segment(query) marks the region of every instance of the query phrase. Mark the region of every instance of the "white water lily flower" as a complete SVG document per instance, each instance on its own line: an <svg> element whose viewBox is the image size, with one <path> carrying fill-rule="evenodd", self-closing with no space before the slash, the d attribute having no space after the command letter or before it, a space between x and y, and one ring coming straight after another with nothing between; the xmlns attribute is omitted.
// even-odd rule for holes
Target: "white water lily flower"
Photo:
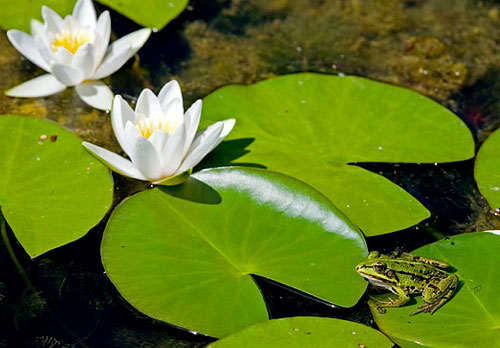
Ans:
<svg viewBox="0 0 500 348"><path fill-rule="evenodd" d="M135 112L118 94L114 99L111 117L113 130L120 145L130 159L130 161L110 151L87 142L82 142L87 150L111 169L125 176L159 185L175 185L184 182L189 176L193 167L197 164L222 141L232 129L235 123L234 119L217 122L199 133L196 132L200 121L202 102L198 99L184 114L182 94L178 83L174 80L165 85L161 90L158 97L149 89L144 89L138 98Z"/></svg>
<svg viewBox="0 0 500 348"><path fill-rule="evenodd" d="M114 95L109 88L99 80L112 74L122 67L145 43L152 30L148 28L142 29L127 35L114 42L108 47L111 30L110 16L108 11L103 12L97 20L95 9L91 0L78 0L71 15L66 16L63 20L57 13L45 6L42 7L43 24L36 20L31 20L31 28L32 36L18 30L9 30L7 36L14 47L29 60L49 73L21 84L9 90L4 94L14 97L45 97L62 91L71 86L75 86L77 93L84 102L95 108L103 110L110 109Z"/></svg>

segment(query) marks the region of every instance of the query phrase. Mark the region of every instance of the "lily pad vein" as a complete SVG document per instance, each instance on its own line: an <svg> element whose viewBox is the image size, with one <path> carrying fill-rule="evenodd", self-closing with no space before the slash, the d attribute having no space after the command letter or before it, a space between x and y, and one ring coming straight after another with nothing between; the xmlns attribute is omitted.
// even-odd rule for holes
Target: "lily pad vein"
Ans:
<svg viewBox="0 0 500 348"><path fill-rule="evenodd" d="M178 210L165 198L160 196L161 198L177 215L179 217L189 226L195 231L196 231L201 238L213 249L219 254L232 266L243 275L248 275L248 272L246 272L241 269L229 258L211 241L188 219Z"/></svg>

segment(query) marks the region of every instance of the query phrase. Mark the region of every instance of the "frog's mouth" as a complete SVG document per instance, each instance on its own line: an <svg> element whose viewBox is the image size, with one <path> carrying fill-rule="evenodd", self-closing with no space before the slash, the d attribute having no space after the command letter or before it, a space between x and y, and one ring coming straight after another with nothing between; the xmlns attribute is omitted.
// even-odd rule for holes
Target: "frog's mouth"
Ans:
<svg viewBox="0 0 500 348"><path fill-rule="evenodd" d="M370 283L371 284L377 287L385 288L387 289L391 289L392 287L392 286L391 282L385 279L382 279L371 276L365 276L365 277Z"/></svg>
<svg viewBox="0 0 500 348"><path fill-rule="evenodd" d="M375 285L373 286L389 289L391 289L393 284L392 284L391 280L385 278L379 277L376 276L376 275L364 273L365 272L359 271L364 267L362 266L358 266L357 268L356 266L356 271L370 282L370 284Z"/></svg>

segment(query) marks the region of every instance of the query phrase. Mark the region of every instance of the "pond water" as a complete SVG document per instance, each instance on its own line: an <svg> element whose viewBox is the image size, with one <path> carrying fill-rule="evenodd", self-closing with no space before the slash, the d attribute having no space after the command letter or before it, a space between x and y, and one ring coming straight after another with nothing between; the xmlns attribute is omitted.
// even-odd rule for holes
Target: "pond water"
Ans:
<svg viewBox="0 0 500 348"><path fill-rule="evenodd" d="M495 1L451 0L200 0L191 2L186 11L162 30L153 34L139 54L117 73L107 80L114 92L133 102L143 88L157 89L170 79L178 79L182 86L186 106L221 86L235 83L248 84L273 76L296 72L310 71L331 74L353 74L407 87L430 97L449 108L465 121L473 133L478 147L500 123L500 18L500 7ZM201 347L212 340L148 318L131 307L121 298L104 273L98 251L105 220L80 240L31 260L11 235L10 243L23 271L19 273L3 241L0 250L0 347ZM500 220L478 192L473 176L473 160L463 162L434 165L364 163L362 167L383 175L401 186L417 198L433 213L433 217L408 230L367 239L369 250L392 251L408 251L450 235L499 228ZM120 153L120 148L113 136L108 115L86 106L71 88L57 95L41 99L17 99L4 96L3 91L40 74L40 70L23 58L8 42L5 32L0 31L0 112L48 118L72 130L83 139ZM295 315L314 315L342 318L374 326L365 298L352 309L335 308L256 276L273 318ZM146 189L147 185L115 175L115 205L131 193ZM119 37L140 27L112 10L113 33ZM106 7L96 4L98 12Z"/></svg>

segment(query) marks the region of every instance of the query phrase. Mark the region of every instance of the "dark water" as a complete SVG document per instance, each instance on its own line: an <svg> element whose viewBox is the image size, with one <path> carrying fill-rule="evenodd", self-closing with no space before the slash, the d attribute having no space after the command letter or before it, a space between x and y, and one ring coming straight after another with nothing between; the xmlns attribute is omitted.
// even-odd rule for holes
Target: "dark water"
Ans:
<svg viewBox="0 0 500 348"><path fill-rule="evenodd" d="M302 71L355 74L409 87L438 101L451 109L468 124L475 137L477 146L500 124L500 42L500 11L496 3L465 0L362 1L358 0L222 0L202 1L192 1L185 12L161 31L153 35L134 61L130 62L108 81L115 92L132 101L144 87L155 89L174 77L181 81L187 104L221 86L232 83L251 83L271 76ZM104 274L98 251L106 219L81 240L30 260L9 232L10 243L22 269L20 273L3 242L0 246L0 347L202 347L212 340L151 319L134 310L122 299ZM411 229L367 239L369 249L387 252L395 250L408 251L449 235L487 229L498 229L500 221L478 192L473 176L473 160L463 162L433 165L364 163L358 165L391 179L418 198L434 215ZM82 104L69 89L60 95L43 99L16 100L0 95L0 112L28 115L52 119L75 131L82 138L119 152L106 116ZM355 307L349 309L335 308L262 278L255 278L266 300L272 318L299 315L312 315L336 317L374 325L364 297ZM39 74L38 70L19 56L0 32L0 87L1 91ZM131 193L142 190L148 186L115 175L115 204ZM112 11L114 33L119 37L140 27Z"/></svg>

